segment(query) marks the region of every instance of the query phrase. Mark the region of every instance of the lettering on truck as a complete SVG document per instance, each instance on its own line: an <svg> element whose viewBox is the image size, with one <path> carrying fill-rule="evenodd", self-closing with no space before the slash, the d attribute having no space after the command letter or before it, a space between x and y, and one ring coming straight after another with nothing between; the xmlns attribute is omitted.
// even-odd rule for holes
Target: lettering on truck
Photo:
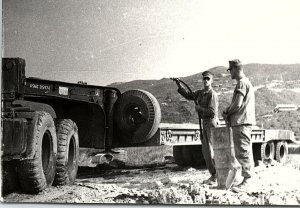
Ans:
<svg viewBox="0 0 300 208"><path fill-rule="evenodd" d="M38 89L43 90L50 91L51 88L50 85L36 84L31 83L30 82L29 87L33 89Z"/></svg>

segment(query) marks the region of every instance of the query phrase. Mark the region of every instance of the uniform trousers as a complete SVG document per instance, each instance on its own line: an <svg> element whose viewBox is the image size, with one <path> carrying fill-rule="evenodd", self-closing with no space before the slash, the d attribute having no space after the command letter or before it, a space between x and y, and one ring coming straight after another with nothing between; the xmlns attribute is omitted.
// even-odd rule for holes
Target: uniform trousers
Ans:
<svg viewBox="0 0 300 208"><path fill-rule="evenodd" d="M252 175L252 169L254 165L252 150L251 139L251 125L239 125L237 126L233 126L232 128L234 147L235 153L235 157L241 166L242 168L242 176L246 178L250 178Z"/></svg>
<svg viewBox="0 0 300 208"><path fill-rule="evenodd" d="M203 127L203 137L201 143L202 141L202 153L205 160L206 165L211 175L215 175L216 173L215 165L214 160L214 153L212 145L212 138L213 134L212 131L212 127L211 125L204 122Z"/></svg>

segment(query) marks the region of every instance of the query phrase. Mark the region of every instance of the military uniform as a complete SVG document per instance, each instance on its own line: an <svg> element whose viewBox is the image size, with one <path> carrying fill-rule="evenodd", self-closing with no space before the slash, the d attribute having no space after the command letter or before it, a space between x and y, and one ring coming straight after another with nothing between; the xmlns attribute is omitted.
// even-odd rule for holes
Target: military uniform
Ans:
<svg viewBox="0 0 300 208"><path fill-rule="evenodd" d="M214 159L214 152L212 146L212 128L216 126L218 113L218 97L215 91L211 88L207 89L208 90L203 89L192 92L187 92L184 88L180 87L178 91L182 96L189 100L194 100L195 97L198 104L203 107L203 111L199 111L199 115L203 122L203 128L202 149L202 153L204 157L207 167L211 175L214 176L216 175L216 171L214 162L213 157ZM207 71L202 73L203 77L208 77L212 78L213 74Z"/></svg>
<svg viewBox="0 0 300 208"><path fill-rule="evenodd" d="M232 103L240 92L243 96L243 101L242 105L238 110L238 111L229 116L231 127L232 127L235 155L236 158L242 167L242 176L246 178L250 178L252 174L251 170L254 164L253 160L251 144L251 131L252 125L256 125L255 112L255 100L254 89L251 83L247 77L243 77L242 79L238 80L233 94ZM230 68L228 70L232 67L236 65L241 65L241 62L238 60L229 61Z"/></svg>

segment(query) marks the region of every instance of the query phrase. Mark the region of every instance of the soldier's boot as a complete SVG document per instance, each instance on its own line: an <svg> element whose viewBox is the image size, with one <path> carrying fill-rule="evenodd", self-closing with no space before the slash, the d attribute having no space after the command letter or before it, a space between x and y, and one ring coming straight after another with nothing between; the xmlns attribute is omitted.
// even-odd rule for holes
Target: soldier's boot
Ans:
<svg viewBox="0 0 300 208"><path fill-rule="evenodd" d="M235 186L234 184L231 189L233 192L246 192L248 188L249 184L249 179L251 178L247 178L245 177L242 182L238 185Z"/></svg>

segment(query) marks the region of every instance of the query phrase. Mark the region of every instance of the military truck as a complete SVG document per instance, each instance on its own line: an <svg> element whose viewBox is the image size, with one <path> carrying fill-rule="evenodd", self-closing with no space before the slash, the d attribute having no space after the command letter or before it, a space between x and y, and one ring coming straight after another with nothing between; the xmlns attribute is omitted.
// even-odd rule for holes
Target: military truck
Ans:
<svg viewBox="0 0 300 208"><path fill-rule="evenodd" d="M89 85L83 82L73 83L49 80L25 76L25 60L21 58L3 58L2 63L2 116L2 142L1 149L3 188L9 188L11 182L18 181L23 191L27 193L37 193L52 185L61 185L72 184L76 179L78 168L79 148L90 148L101 151L104 157L110 157L119 153L114 148L155 146L164 145L172 145L175 162L182 166L200 166L204 164L201 148L199 125L195 124L174 124L160 123L161 117L160 105L154 96L145 90L129 90L122 93L117 89L112 87ZM253 129L252 134L254 159L265 159L274 158L282 163L287 157L287 142L293 142L293 132L286 130L275 130Z"/></svg>
<svg viewBox="0 0 300 208"><path fill-rule="evenodd" d="M3 58L2 63L2 118L3 128L2 149L1 153L4 172L11 162L15 164L15 171L21 187L26 193L36 193L41 191L51 184L58 185L70 184L74 182L78 169L79 147L103 150L103 155L112 155L112 148L120 147L156 145L153 136L157 131L161 117L160 105L151 93L141 90L132 90L122 93L117 88L88 85L82 82L76 84L29 77L25 77L25 60L21 58Z"/></svg>

